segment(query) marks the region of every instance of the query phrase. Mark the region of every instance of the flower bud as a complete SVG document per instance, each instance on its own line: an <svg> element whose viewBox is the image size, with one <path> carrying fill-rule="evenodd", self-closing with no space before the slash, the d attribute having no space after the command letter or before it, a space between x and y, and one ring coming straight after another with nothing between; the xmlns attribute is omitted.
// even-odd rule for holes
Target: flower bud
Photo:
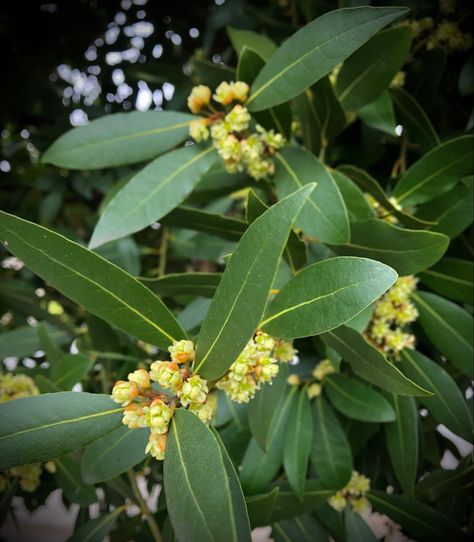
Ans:
<svg viewBox="0 0 474 542"><path fill-rule="evenodd" d="M293 347L293 343L290 341L278 341L278 342L274 350L274 355L277 360L281 362L291 362L297 354L297 350Z"/></svg>
<svg viewBox="0 0 474 542"><path fill-rule="evenodd" d="M227 105L231 103L234 99L234 93L231 84L226 82L222 82L216 89L215 93L213 97L215 101L223 105Z"/></svg>
<svg viewBox="0 0 474 542"><path fill-rule="evenodd" d="M163 434L167 432L169 423L173 415L174 411L170 408L160 399L155 399L149 407L144 407L143 411L144 411L146 418L146 425L151 428L152 432L160 434Z"/></svg>
<svg viewBox="0 0 474 542"><path fill-rule="evenodd" d="M312 383L307 389L307 394L309 399L313 399L321 394L322 389L320 385L316 383Z"/></svg>
<svg viewBox="0 0 474 542"><path fill-rule="evenodd" d="M245 107L239 105L235 105L231 111L226 115L225 120L228 124L231 131L238 132L244 131L248 128L250 120L250 115Z"/></svg>
<svg viewBox="0 0 474 542"><path fill-rule="evenodd" d="M48 460L43 466L48 473L52 474L56 473L57 469L56 464L54 460Z"/></svg>
<svg viewBox="0 0 474 542"><path fill-rule="evenodd" d="M187 100L188 107L192 113L199 113L203 107L209 105L211 96L211 92L210 88L204 85L198 85L193 88Z"/></svg>
<svg viewBox="0 0 474 542"><path fill-rule="evenodd" d="M183 406L187 406L191 403L205 403L208 391L207 384L206 380L202 379L197 375L193 375L184 382L181 388L178 393L180 399Z"/></svg>
<svg viewBox="0 0 474 542"><path fill-rule="evenodd" d="M139 369L131 373L128 374L128 380L137 384L139 388L145 390L150 388L150 376L147 370L143 369Z"/></svg>
<svg viewBox="0 0 474 542"><path fill-rule="evenodd" d="M193 360L195 356L194 343L188 340L181 340L179 341L175 341L172 346L169 347L168 350L170 352L172 360L178 363L185 363Z"/></svg>
<svg viewBox="0 0 474 542"><path fill-rule="evenodd" d="M22 374L15 375L11 373L0 374L0 403L11 400L25 397L34 396L39 394L39 390L31 378Z"/></svg>
<svg viewBox="0 0 474 542"><path fill-rule="evenodd" d="M318 380L323 380L325 376L335 373L336 371L333 366L329 359L325 359L320 362L315 368L312 372L312 376Z"/></svg>
<svg viewBox="0 0 474 542"><path fill-rule="evenodd" d="M206 124L206 118L201 120L195 120L190 122L189 129L189 133L192 138L198 143L202 142L207 140L209 136L209 130Z"/></svg>
<svg viewBox="0 0 474 542"><path fill-rule="evenodd" d="M339 512L343 511L345 508L347 503L346 499L340 490L337 493L328 500L328 504L335 510Z"/></svg>
<svg viewBox="0 0 474 542"><path fill-rule="evenodd" d="M123 406L127 406L133 399L139 395L138 385L134 382L118 381L114 386L112 393L112 399Z"/></svg>
<svg viewBox="0 0 474 542"><path fill-rule="evenodd" d="M356 471L353 471L350 480L346 486L347 491L352 495L358 496L359 494L364 494L370 490L370 479Z"/></svg>
<svg viewBox="0 0 474 542"><path fill-rule="evenodd" d="M27 465L24 465L12 468L11 473L15 476L21 477L19 482L20 486L23 491L32 493L37 489L40 484L41 468L40 464L31 464Z"/></svg>
<svg viewBox="0 0 474 542"><path fill-rule="evenodd" d="M142 428L147 427L147 419L145 415L144 410L142 406L136 403L131 403L125 407L123 414L122 423L132 429Z"/></svg>
<svg viewBox="0 0 474 542"><path fill-rule="evenodd" d="M301 381L298 375L294 374L292 374L288 376L287 381L289 385L295 386L299 386L301 383Z"/></svg>
<svg viewBox="0 0 474 542"><path fill-rule="evenodd" d="M267 334L260 331L258 331L255 336L255 343L258 351L265 351L270 352L274 349L276 342L274 338Z"/></svg>
<svg viewBox="0 0 474 542"><path fill-rule="evenodd" d="M353 498L349 498L349 501L351 505L354 512L359 513L360 513L367 509L369 505L369 502L367 498L363 496L355 499Z"/></svg>
<svg viewBox="0 0 474 542"><path fill-rule="evenodd" d="M163 460L165 455L166 442L167 436L166 434L151 433L149 437L148 443L145 449L145 453L151 453L149 454L158 460Z"/></svg>
<svg viewBox="0 0 474 542"><path fill-rule="evenodd" d="M235 100L239 101L242 103L246 101L248 97L249 89L249 85L246 83L241 81L237 81L231 85L233 94Z"/></svg>
<svg viewBox="0 0 474 542"><path fill-rule="evenodd" d="M274 358L267 356L259 358L257 365L254 370L255 374L256 380L259 383L269 382L271 379L277 375L279 371L279 367Z"/></svg>
<svg viewBox="0 0 474 542"><path fill-rule="evenodd" d="M216 384L217 388L223 390L230 399L236 402L241 403L249 402L254 396L258 388L254 379L249 374L240 380L233 379L230 372L227 376L222 379Z"/></svg>
<svg viewBox="0 0 474 542"><path fill-rule="evenodd" d="M196 404L194 403L189 406L189 410L195 414L200 418L202 422L208 425L211 420L213 415L213 411L210 405L206 404Z"/></svg>
<svg viewBox="0 0 474 542"><path fill-rule="evenodd" d="M159 384L162 388L175 390L181 385L183 380L177 362L155 361L150 365L150 375L151 379Z"/></svg>

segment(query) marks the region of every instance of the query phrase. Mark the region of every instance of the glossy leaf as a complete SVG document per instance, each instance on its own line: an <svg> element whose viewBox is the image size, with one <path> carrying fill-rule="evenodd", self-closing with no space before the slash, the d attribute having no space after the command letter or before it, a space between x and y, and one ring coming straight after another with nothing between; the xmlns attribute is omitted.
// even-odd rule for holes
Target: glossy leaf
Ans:
<svg viewBox="0 0 474 542"><path fill-rule="evenodd" d="M173 340L185 337L185 333L166 306L145 287L124 271L83 247L50 230L6 213L0 212L0 239L7 245L9 250L18 257L33 271L66 296L78 303L116 327L145 341L166 348Z"/></svg>
<svg viewBox="0 0 474 542"><path fill-rule="evenodd" d="M296 396L291 407L292 415L291 422L286 433L285 438L283 461L285 471L290 485L297 496L303 501L305 489L305 483L312 443L313 435L313 428L311 404L307 394L307 387L302 387Z"/></svg>
<svg viewBox="0 0 474 542"><path fill-rule="evenodd" d="M216 160L215 150L211 147L202 147L198 145L194 145L175 150L153 161L137 174L114 196L105 209L94 230L89 246L95 248L103 244L139 231L159 220L183 202L200 180L202 176Z"/></svg>
<svg viewBox="0 0 474 542"><path fill-rule="evenodd" d="M291 519L276 523L272 527L272 539L276 542L315 542L329 542L329 535L316 519L312 515L306 514Z"/></svg>
<svg viewBox="0 0 474 542"><path fill-rule="evenodd" d="M380 261L392 267L402 276L406 275L415 274L430 267L440 259L446 250L449 240L445 235L424 231L403 229L378 219L365 220L351 223L351 241L347 245L331 246L332 250L338 254L365 257Z"/></svg>
<svg viewBox="0 0 474 542"><path fill-rule="evenodd" d="M259 111L289 100L326 75L338 64L342 62L379 30L405 13L404 8L378 8L362 7L332 11L316 19L299 30L283 43L271 57L256 79L248 103L250 111Z"/></svg>
<svg viewBox="0 0 474 542"><path fill-rule="evenodd" d="M378 98L387 87L404 63L412 41L412 30L403 26L388 29L378 33L349 57L344 63L337 77L336 91L343 107L347 110L355 111Z"/></svg>
<svg viewBox="0 0 474 542"><path fill-rule="evenodd" d="M190 295L208 298L212 298L222 277L222 273L192 272L190 273L178 273L168 274L160 278L155 279L141 278L141 282L157 294L164 296L186 296Z"/></svg>
<svg viewBox="0 0 474 542"><path fill-rule="evenodd" d="M43 321L38 328L38 334L41 345L41 349L45 352L45 357L50 366L53 367L60 362L64 355L62 350L54 340Z"/></svg>
<svg viewBox="0 0 474 542"><path fill-rule="evenodd" d="M430 340L448 360L466 375L472 378L474 374L472 361L474 352L473 344L474 340L474 322L472 316L458 305L434 294L420 291L412 295L419 312L419 321Z"/></svg>
<svg viewBox="0 0 474 542"><path fill-rule="evenodd" d="M84 480L89 483L96 483L111 479L116 477L130 469L145 459L145 450L149 435L149 429L130 429L126 426L122 425L110 433L95 441L87 447L83 456L81 464L81 471Z"/></svg>
<svg viewBox="0 0 474 542"><path fill-rule="evenodd" d="M107 536L114 526L119 515L124 511L125 507L124 506L116 508L113 512L104 514L98 518L91 520L79 527L67 541L68 542L102 542Z"/></svg>
<svg viewBox="0 0 474 542"><path fill-rule="evenodd" d="M442 296L461 302L474 303L474 265L471 261L453 258L444 258L434 266L420 274L420 280L436 293Z"/></svg>
<svg viewBox="0 0 474 542"><path fill-rule="evenodd" d="M106 395L74 392L59 392L9 401L0 405L0 414L2 421L0 429L0 469L3 470L12 466L44 461L60 456L83 447L120 426L122 409Z"/></svg>
<svg viewBox="0 0 474 542"><path fill-rule="evenodd" d="M201 328L197 344L194 371L207 379L219 378L239 355L255 331L265 309L269 292L274 281L280 258L295 219L315 185L308 185L274 205L249 226L231 257ZM249 306L253 307L251 313L247 310ZM272 235L268 236L267 231L272 231Z"/></svg>
<svg viewBox="0 0 474 542"><path fill-rule="evenodd" d="M313 155L301 148L293 147L288 147L276 153L275 158L276 171L274 176L274 180L277 193L280 199L307 184L316 182L316 188L311 195L296 221L296 225L307 235L314 237L322 241L337 244L347 243L349 236L349 228L347 214L342 197L333 179L322 163Z"/></svg>
<svg viewBox="0 0 474 542"><path fill-rule="evenodd" d="M251 526L252 528L269 525L279 492L279 488L275 486L272 490L265 494L246 496L246 504Z"/></svg>
<svg viewBox="0 0 474 542"><path fill-rule="evenodd" d="M402 176L395 187L394 194L400 204L406 207L432 200L437 196L446 193L458 183L461 178L471 173L474 153L473 148L474 137L467 135L449 140L430 151L408 169Z"/></svg>
<svg viewBox="0 0 474 542"><path fill-rule="evenodd" d="M360 119L368 126L392 136L396 136L396 128L397 124L392 101L388 92L384 91L377 99L372 102L367 104L359 109L357 113Z"/></svg>
<svg viewBox="0 0 474 542"><path fill-rule="evenodd" d="M473 423L471 410L456 383L445 369L419 352L415 351L403 350L402 355L402 366L407 375L415 379L434 395L420 398L421 403L426 407L437 422L443 424L449 429L469 442L473 442Z"/></svg>
<svg viewBox="0 0 474 542"><path fill-rule="evenodd" d="M345 434L335 414L329 404L320 396L315 398L313 402L314 408L313 413L314 431L312 448L311 453L311 462L318 476L325 486L329 488L341 488L349 481L353 468L353 464L350 446Z"/></svg>
<svg viewBox="0 0 474 542"><path fill-rule="evenodd" d="M411 397L404 397L393 394L385 394L392 405L397 419L391 423L384 424L384 428L387 447L392 465L398 480L405 494L412 497L414 494L414 488L418 467L419 445L418 418L418 412L415 400Z"/></svg>
<svg viewBox="0 0 474 542"><path fill-rule="evenodd" d="M350 178L338 170L331 170L331 175L336 183L343 198L348 214L349 220L352 222L358 220L366 220L374 217L374 213L362 191L360 189Z"/></svg>
<svg viewBox="0 0 474 542"><path fill-rule="evenodd" d="M53 384L62 390L69 390L77 383L85 377L92 367L94 363L92 360L85 356L80 354L65 354L57 364L52 367L51 374L51 379Z"/></svg>
<svg viewBox="0 0 474 542"><path fill-rule="evenodd" d="M395 413L392 407L383 396L368 386L355 379L338 374L328 376L324 380L325 388L333 407L347 417L362 421L373 422L391 422L395 420Z"/></svg>
<svg viewBox="0 0 474 542"><path fill-rule="evenodd" d="M402 395L426 396L431 394L409 379L393 364L388 361L378 350L368 343L360 333L346 326L342 326L321 336L325 343L338 352L351 367L356 374L367 381L395 394Z"/></svg>
<svg viewBox="0 0 474 542"><path fill-rule="evenodd" d="M158 112L154 111L142 112L136 112L112 114L92 121L88 125L74 128L59 138L43 155L42 162L72 169L98 169L108 167L113 167L145 161L171 149L185 139L189 132L189 123L196 118L192 115L174 112Z"/></svg>
<svg viewBox="0 0 474 542"><path fill-rule="evenodd" d="M55 460L56 469L56 480L64 495L68 500L81 506L88 506L98 500L94 486L86 483L82 480L79 463L70 455L66 455Z"/></svg>
<svg viewBox="0 0 474 542"><path fill-rule="evenodd" d="M43 349L43 345L39 337L39 328L30 326L21 326L9 331L7 331L0 334L0 359L13 356L20 358L33 354L38 351ZM50 339L59 344L65 344L72 339L67 332L53 327L48 324L43 324L47 329Z"/></svg>
<svg viewBox="0 0 474 542"><path fill-rule="evenodd" d="M194 413L181 409L177 409L172 419L170 432L168 436L164 466L164 485L166 493L168 511L176 534L180 541L205 542L213 540L250 541L250 529L242 494L238 495L231 489L224 457L220 446L214 435L200 420Z"/></svg>
<svg viewBox="0 0 474 542"><path fill-rule="evenodd" d="M344 511L344 519L347 537L347 542L375 542L379 540L361 516L360 514L353 512L348 506Z"/></svg>
<svg viewBox="0 0 474 542"><path fill-rule="evenodd" d="M268 60L277 48L273 41L266 36L252 31L235 28L228 26L227 31L230 40L238 56L241 56L245 47L254 50L264 61Z"/></svg>
<svg viewBox="0 0 474 542"><path fill-rule="evenodd" d="M269 334L288 339L315 335L340 326L355 316L379 297L395 282L397 275L392 269L378 262L361 258L351 258L339 257L319 262L305 268L282 288L271 304L259 327Z"/></svg>

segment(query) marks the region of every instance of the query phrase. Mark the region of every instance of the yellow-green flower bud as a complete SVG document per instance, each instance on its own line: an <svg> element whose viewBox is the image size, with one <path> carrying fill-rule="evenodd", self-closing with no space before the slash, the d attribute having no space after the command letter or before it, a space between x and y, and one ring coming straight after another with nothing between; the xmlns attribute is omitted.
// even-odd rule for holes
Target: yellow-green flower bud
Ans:
<svg viewBox="0 0 474 542"><path fill-rule="evenodd" d="M215 142L224 140L229 134L231 130L229 125L225 122L219 121L212 125L210 129L210 133L212 138Z"/></svg>
<svg viewBox="0 0 474 542"><path fill-rule="evenodd" d="M285 143L285 138L279 133L277 133L273 130L266 130L258 124L257 126L257 131L260 132L260 140L264 142L268 149L272 151L279 149L283 147Z"/></svg>
<svg viewBox="0 0 474 542"><path fill-rule="evenodd" d="M206 124L206 119L202 119L200 120L195 120L190 122L189 129L189 133L192 138L198 143L202 142L207 140L209 136L209 130Z"/></svg>
<svg viewBox="0 0 474 542"><path fill-rule="evenodd" d="M321 385L320 385L316 383L312 383L307 389L307 394L309 399L312 399L320 395L322 390Z"/></svg>
<svg viewBox="0 0 474 542"><path fill-rule="evenodd" d="M137 384L140 389L145 390L150 388L150 376L147 370L143 369L139 369L131 373L128 374L128 380Z"/></svg>
<svg viewBox="0 0 474 542"><path fill-rule="evenodd" d="M214 142L214 146L215 146L219 154L225 161L231 160L238 163L241 159L241 148L240 141L234 135L230 134L223 140Z"/></svg>
<svg viewBox="0 0 474 542"><path fill-rule="evenodd" d="M249 85L246 83L241 81L237 81L231 85L234 98L234 99L243 103L247 100L249 91Z"/></svg>
<svg viewBox="0 0 474 542"><path fill-rule="evenodd" d="M230 374L216 384L218 389L222 389L231 400L240 403L249 402L254 396L258 388L256 383L253 378L249 375L240 380L231 379Z"/></svg>
<svg viewBox="0 0 474 542"><path fill-rule="evenodd" d="M0 403L7 401L25 397L34 396L39 394L39 390L32 379L25 375L20 374L16 375L9 373L0 374Z"/></svg>
<svg viewBox="0 0 474 542"><path fill-rule="evenodd" d="M175 390L182 384L183 380L178 364L176 362L156 361L150 365L150 376L153 381L158 383L162 388Z"/></svg>
<svg viewBox="0 0 474 542"><path fill-rule="evenodd" d="M289 385L295 386L299 386L301 383L301 381L298 375L294 374L292 374L288 376L287 381Z"/></svg>
<svg viewBox="0 0 474 542"><path fill-rule="evenodd" d="M134 400L139 394L138 385L134 382L118 381L114 386L112 393L112 399L117 403L121 404L122 406L126 406Z"/></svg>
<svg viewBox="0 0 474 542"><path fill-rule="evenodd" d="M122 423L132 429L142 428L147 427L147 418L144 412L144 408L136 403L131 403L124 408Z"/></svg>
<svg viewBox="0 0 474 542"><path fill-rule="evenodd" d="M290 341L278 341L274 351L274 355L277 360L281 362L291 362L297 354L297 350L293 347L293 343Z"/></svg>
<svg viewBox="0 0 474 542"><path fill-rule="evenodd" d="M51 474L55 474L57 470L56 464L54 460L49 460L43 465L46 471L50 473Z"/></svg>
<svg viewBox="0 0 474 542"><path fill-rule="evenodd" d="M367 498L362 496L363 497L355 498L349 498L349 501L352 507L354 512L359 513L360 513L367 509L369 505L369 502Z"/></svg>
<svg viewBox="0 0 474 542"><path fill-rule="evenodd" d="M193 375L184 382L181 388L178 393L180 399L183 406L187 406L192 403L205 403L208 391L207 385L207 381L201 378L197 375Z"/></svg>
<svg viewBox="0 0 474 542"><path fill-rule="evenodd" d="M231 131L238 132L244 131L248 128L250 120L250 115L245 107L241 105L235 105L231 111L227 114L225 118L225 122L230 126Z"/></svg>
<svg viewBox="0 0 474 542"><path fill-rule="evenodd" d="M274 349L276 342L274 338L267 334L260 331L258 331L255 336L254 340L256 345L257 350L261 352L262 351L270 352Z"/></svg>
<svg viewBox="0 0 474 542"><path fill-rule="evenodd" d="M168 350L171 356L172 360L178 363L185 363L194 359L195 355L194 343L189 340L181 340L179 341L175 341L172 346L169 347Z"/></svg>
<svg viewBox="0 0 474 542"><path fill-rule="evenodd" d="M338 491L337 493L328 500L328 504L335 510L339 512L344 510L346 506L347 502L346 499L341 491Z"/></svg>
<svg viewBox="0 0 474 542"><path fill-rule="evenodd" d="M151 453L149 454L158 460L163 460L165 456L165 452L167 435L165 434L151 433L149 437L149 440L144 453Z"/></svg>
<svg viewBox="0 0 474 542"><path fill-rule="evenodd" d="M275 359L269 356L264 356L258 359L257 365L254 370L255 376L257 383L261 383L268 382L279 373L279 367Z"/></svg>
<svg viewBox="0 0 474 542"><path fill-rule="evenodd" d="M216 89L213 97L215 101L224 105L229 105L234 99L234 94L233 90L232 85L226 82L222 82Z"/></svg>
<svg viewBox="0 0 474 542"><path fill-rule="evenodd" d="M144 407L143 411L144 411L146 418L146 425L151 428L152 432L163 434L167 432L169 423L174 413L173 409L169 407L160 399L155 399L149 407Z"/></svg>
<svg viewBox="0 0 474 542"><path fill-rule="evenodd" d="M200 418L202 422L208 425L211 420L213 415L213 411L211 406L206 403L204 404L197 404L193 403L189 406L189 410L195 414Z"/></svg>
<svg viewBox="0 0 474 542"><path fill-rule="evenodd" d="M352 471L351 478L345 488L350 494L356 496L363 495L370 490L370 479L356 471Z"/></svg>
<svg viewBox="0 0 474 542"><path fill-rule="evenodd" d="M269 160L257 160L259 161L254 161L248 164L247 170L249 174L253 179L258 180L265 178L274 174L275 168L273 162Z"/></svg>
<svg viewBox="0 0 474 542"><path fill-rule="evenodd" d="M318 380L323 380L325 376L332 374L336 372L332 364L329 359L325 359L320 362L315 368L312 372L312 376Z"/></svg>
<svg viewBox="0 0 474 542"><path fill-rule="evenodd" d="M24 465L12 468L11 471L12 474L20 478L19 482L20 486L23 491L32 493L37 489L40 484L41 466L38 464L31 464L27 465Z"/></svg>
<svg viewBox="0 0 474 542"><path fill-rule="evenodd" d="M209 105L211 96L211 92L210 88L204 85L198 85L193 88L187 100L187 104L192 113L199 113L203 107Z"/></svg>
<svg viewBox="0 0 474 542"><path fill-rule="evenodd" d="M263 144L259 137L255 134L251 134L246 138L241 140L241 149L242 157L246 162L251 163L260 159L263 154L265 149Z"/></svg>

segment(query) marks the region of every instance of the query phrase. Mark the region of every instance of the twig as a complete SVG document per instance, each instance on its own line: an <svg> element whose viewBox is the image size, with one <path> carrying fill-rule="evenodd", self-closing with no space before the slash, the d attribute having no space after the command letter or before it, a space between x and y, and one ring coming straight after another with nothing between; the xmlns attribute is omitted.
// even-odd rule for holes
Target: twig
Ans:
<svg viewBox="0 0 474 542"><path fill-rule="evenodd" d="M138 505L142 514L146 519L151 532L155 541L156 542L162 542L162 535L153 515L149 509L139 490L133 470L129 470L127 473L132 490L137 500Z"/></svg>

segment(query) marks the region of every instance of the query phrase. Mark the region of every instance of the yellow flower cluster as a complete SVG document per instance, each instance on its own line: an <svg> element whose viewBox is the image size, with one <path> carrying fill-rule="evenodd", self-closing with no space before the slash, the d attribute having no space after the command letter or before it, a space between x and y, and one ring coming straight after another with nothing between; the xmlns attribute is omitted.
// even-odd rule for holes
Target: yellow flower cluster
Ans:
<svg viewBox="0 0 474 542"><path fill-rule="evenodd" d="M409 324L415 321L418 317L418 312L415 306L410 300L410 296L416 288L417 280L413 275L399 278L391 289L377 302L372 319L367 329L366 334L367 338L380 350L389 356L398 359L400 352L405 348L414 349L415 337L406 331L405 327Z"/></svg>
<svg viewBox="0 0 474 542"><path fill-rule="evenodd" d="M370 489L370 479L361 474L356 471L353 471L350 481L340 490L328 500L328 504L337 511L343 511L348 503L352 507L353 511L359 513L368 507L368 501L365 495Z"/></svg>
<svg viewBox="0 0 474 542"><path fill-rule="evenodd" d="M425 45L428 51L437 47L442 47L451 52L460 52L467 51L473 46L473 36L469 33L463 33L455 21L444 20L436 25L431 17L427 17L417 20L409 20L400 22L399 25L405 25L410 27L412 31L414 39L418 39ZM448 5L444 13L450 13Z"/></svg>
<svg viewBox="0 0 474 542"><path fill-rule="evenodd" d="M390 84L390 88L400 88L404 86L406 78L406 73L403 71L398 71L395 75Z"/></svg>
<svg viewBox="0 0 474 542"><path fill-rule="evenodd" d="M29 377L21 374L15 375L11 373L0 374L0 403L11 400L35 395L39 395L39 391L33 380Z"/></svg>
<svg viewBox="0 0 474 542"><path fill-rule="evenodd" d="M371 194L365 193L364 195L371 208L372 208L377 218L382 220L391 224L398 224L398 219L390 213L391 212L381 205ZM402 210L402 208L394 196L393 196L388 199L394 206L397 210Z"/></svg>
<svg viewBox="0 0 474 542"><path fill-rule="evenodd" d="M278 362L288 362L292 360L296 352L291 343L286 341L278 341L265 333L258 331L255 336L248 343L237 359L230 367L225 376L216 384L217 388L222 390L234 401L240 403L249 402L264 383L269 382L278 374L279 370Z"/></svg>
<svg viewBox="0 0 474 542"><path fill-rule="evenodd" d="M274 163L271 157L277 149L281 148L285 143L284 137L273 130L266 130L257 124L254 132L250 132L251 117L247 109L242 105L248 98L249 87L245 82L238 81L229 83L223 82L218 86L212 98L225 109L218 111L211 104L211 89L203 85L194 87L188 99L188 106L193 113L207 112L207 117L190 122L190 135L197 143L208 140L210 136L214 146L223 160L227 171L231 173L246 171L251 177L257 180L264 178L274 173Z"/></svg>
<svg viewBox="0 0 474 542"><path fill-rule="evenodd" d="M308 397L311 399L320 395L322 391L322 384L325 377L336 372L334 367L329 359L324 359L316 365L312 372L312 376L319 382L314 382L310 384L307 390Z"/></svg>
<svg viewBox="0 0 474 542"><path fill-rule="evenodd" d="M207 402L208 393L207 382L189 371L189 364L194 358L195 354L193 341L183 340L174 343L169 349L172 361L156 361L152 363L149 370L139 369L128 375L128 381L117 381L112 391L112 399L124 407L122 423L131 429L149 427L151 432L145 452L160 460L164 459L167 434L170 422L176 408L180 406L186 407L207 424L213 416L213 410Z"/></svg>

